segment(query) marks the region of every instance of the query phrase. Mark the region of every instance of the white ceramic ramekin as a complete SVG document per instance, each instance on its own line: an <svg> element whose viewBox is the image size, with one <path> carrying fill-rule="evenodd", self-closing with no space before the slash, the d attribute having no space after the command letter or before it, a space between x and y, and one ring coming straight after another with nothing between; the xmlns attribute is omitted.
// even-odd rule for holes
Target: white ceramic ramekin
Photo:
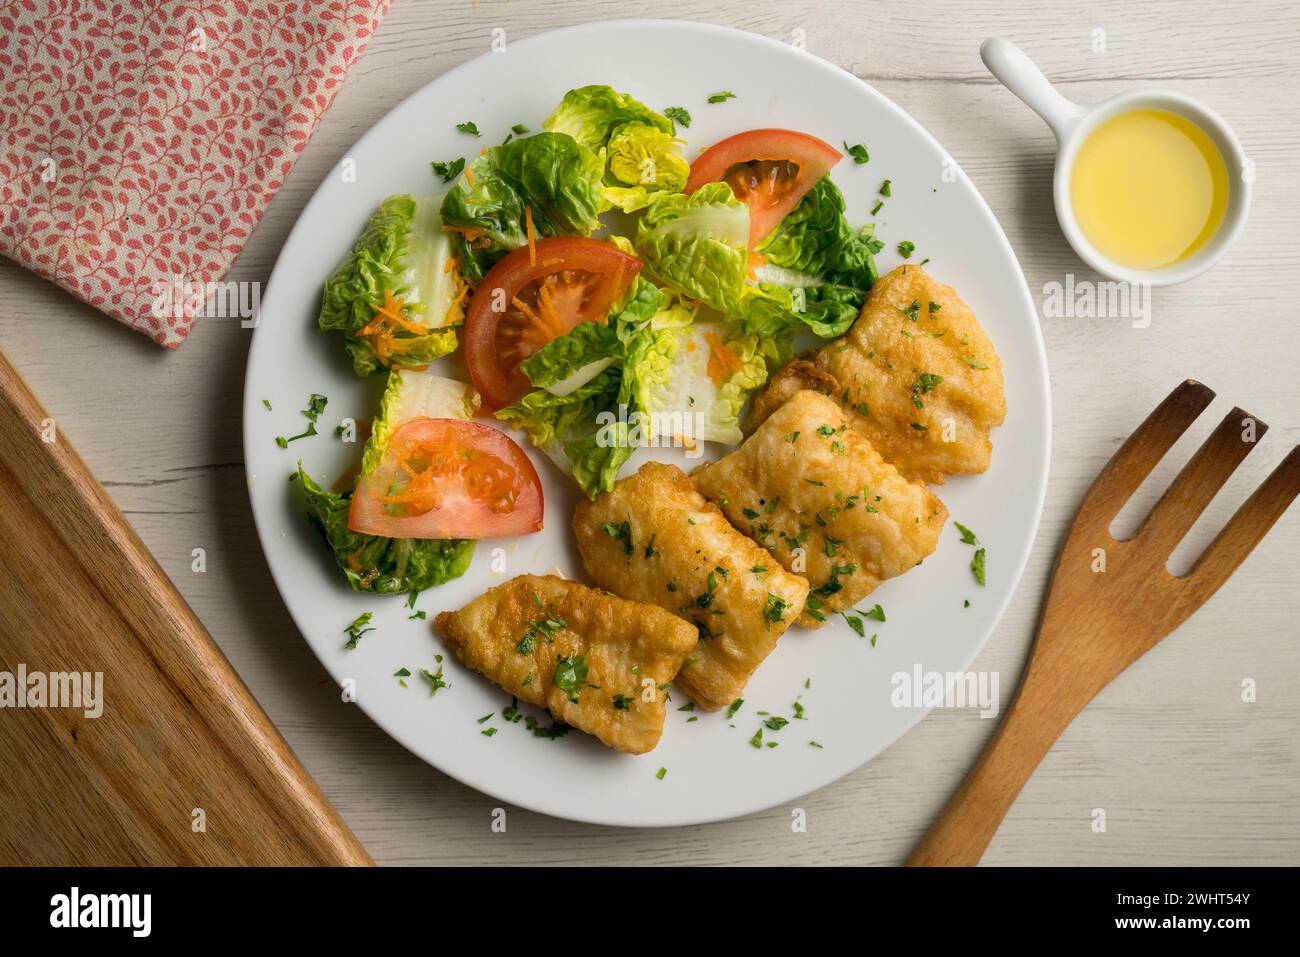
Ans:
<svg viewBox="0 0 1300 957"><path fill-rule="evenodd" d="M1125 92L1093 106L1078 105L1062 96L1022 50L1004 38L988 38L981 46L981 57L992 74L1045 121L1056 136L1058 147L1053 190L1056 214L1064 235L1082 260L1097 272L1116 280L1154 285L1168 285L1189 280L1212 266L1233 242L1245 223L1252 196L1253 174L1247 158L1234 132L1217 113L1193 98L1180 93L1150 89ZM1071 172L1081 144L1098 125L1115 115L1137 109L1163 109L1183 116L1205 131L1222 155L1229 172L1229 194L1224 219L1215 234L1191 256L1169 266L1154 270L1134 269L1104 256L1088 239L1078 225L1070 199Z"/></svg>

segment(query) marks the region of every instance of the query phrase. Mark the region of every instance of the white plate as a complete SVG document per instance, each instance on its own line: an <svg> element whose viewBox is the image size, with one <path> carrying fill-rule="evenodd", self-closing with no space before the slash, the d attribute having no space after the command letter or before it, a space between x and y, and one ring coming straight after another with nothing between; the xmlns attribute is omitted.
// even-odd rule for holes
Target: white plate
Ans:
<svg viewBox="0 0 1300 957"><path fill-rule="evenodd" d="M358 705L400 743L440 770L500 800L560 817L618 826L679 825L731 818L789 801L858 768L919 722L925 711L890 705L892 673L965 670L990 634L1015 588L1037 528L1047 477L1050 417L1046 359L1034 308L1009 242L982 198L937 142L898 107L856 78L815 56L771 39L697 23L627 20L571 28L517 42L439 76L382 118L346 155L356 165L353 183L336 170L320 185L289 237L273 271L250 352L244 403L245 452L252 508L275 581L298 627L334 679L355 681ZM887 610L887 623L866 622L879 637L875 649L838 618L816 633L792 629L755 675L736 718L674 710L686 699L675 693L660 747L645 757L618 755L577 731L559 740L540 739L499 718L509 696L445 656L449 687L431 698L419 674L443 648L426 621L410 620L403 599L350 592L286 480L299 456L317 480L333 481L357 454L332 434L340 417L372 417L383 377L363 382L351 374L340 337L315 330L320 286L384 195L435 191L428 162L473 154L520 122L535 130L570 87L606 83L660 109L676 104L691 110L686 156L726 135L756 127L792 127L831 141L868 144L869 165L843 160L833 172L855 225L868 221L882 178L892 179L892 195L879 219L881 273L897 264L896 242L910 239L935 276L955 286L979 316L1004 360L1008 410L988 472L937 488L955 519L975 529L988 551L988 587L977 586L968 567L972 553L949 522L936 555L869 597ZM482 543L466 576L421 595L418 606L430 614L460 607L490 586L516 574L554 570L582 579L568 524L577 490L522 438L544 479L547 528L523 539ZM273 437L299 432L306 422L297 412L314 391L330 398L319 435L278 449ZM790 718L799 697L808 717L764 736L780 747L756 749L749 744L763 710ZM373 611L375 631L347 652L343 628L364 611ZM476 121L482 141L456 132L457 121ZM487 738L476 720L491 711L499 733ZM503 546L507 574L492 572L492 550ZM732 90L738 98L707 106L709 93ZM392 674L403 666L416 674L403 689ZM664 449L656 457L681 462L682 450Z"/></svg>

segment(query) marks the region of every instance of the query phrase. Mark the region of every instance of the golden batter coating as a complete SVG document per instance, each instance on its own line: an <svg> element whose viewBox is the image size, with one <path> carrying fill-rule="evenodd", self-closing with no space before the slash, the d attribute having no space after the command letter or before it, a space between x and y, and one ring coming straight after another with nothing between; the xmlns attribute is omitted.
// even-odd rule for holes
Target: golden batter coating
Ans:
<svg viewBox="0 0 1300 957"><path fill-rule="evenodd" d="M729 521L771 552L786 569L804 575L812 587L799 625L817 628L829 615L850 608L885 580L907 572L934 551L949 511L922 483L909 481L883 459L859 431L849 426L847 414L838 402L812 390L801 390L776 409L737 451L692 473L696 487L708 498L720 504Z"/></svg>
<svg viewBox="0 0 1300 957"><path fill-rule="evenodd" d="M936 282L918 265L902 265L880 279L869 294L861 315L844 338L826 345L811 356L791 362L754 401L745 427L751 432L789 396L802 388L813 388L834 398L882 456L908 478L939 484L950 474L976 474L987 470L991 454L990 429L1002 423L1006 412L1001 361L974 314L951 287Z"/></svg>
<svg viewBox="0 0 1300 957"><path fill-rule="evenodd" d="M547 708L556 719L593 735L609 747L635 754L649 752L659 743L665 718L666 688L698 640L693 626L655 606L621 599L606 592L558 577L523 575L491 589L458 611L440 613L435 627L461 663L486 677L520 700Z"/></svg>
<svg viewBox="0 0 1300 957"><path fill-rule="evenodd" d="M769 553L732 527L720 511L696 490L687 476L675 466L651 461L593 501L579 502L572 524L584 566L595 582L628 598L655 603L692 622L700 640L677 676L676 685L706 710L718 710L739 697L753 672L774 648L778 639L802 611L809 587L804 579L786 572Z"/></svg>

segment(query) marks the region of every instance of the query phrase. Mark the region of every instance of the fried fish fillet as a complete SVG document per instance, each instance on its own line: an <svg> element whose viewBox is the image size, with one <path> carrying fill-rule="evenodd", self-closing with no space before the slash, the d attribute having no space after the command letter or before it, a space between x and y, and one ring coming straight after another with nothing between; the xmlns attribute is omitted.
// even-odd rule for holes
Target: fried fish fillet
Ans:
<svg viewBox="0 0 1300 957"><path fill-rule="evenodd" d="M545 708L558 720L591 734L609 747L638 755L654 749L661 737L665 716L665 689L699 638L691 624L655 606L631 601L559 577L523 575L491 589L458 611L440 613L435 627L461 663L487 677L517 698Z"/></svg>
<svg viewBox="0 0 1300 957"><path fill-rule="evenodd" d="M787 365L752 404L745 431L752 431L790 395L807 387L834 397L879 453L909 479L941 484L949 474L979 473L987 470L991 454L990 429L1002 423L1006 412L1001 361L974 314L951 287L936 282L918 265L902 265L880 279L870 291L861 315L845 337Z"/></svg>
<svg viewBox="0 0 1300 957"><path fill-rule="evenodd" d="M735 452L692 473L695 486L711 500L719 503L729 520L770 551L783 566L806 577L812 586L799 625L818 627L829 614L848 609L885 580L904 573L934 551L949 510L921 483L907 480L878 454L861 432L850 427L841 404L819 393L804 389L789 397Z"/></svg>
<svg viewBox="0 0 1300 957"><path fill-rule="evenodd" d="M787 626L801 614L809 590L806 580L785 571L768 552L732 527L720 511L697 491L687 476L675 466L651 461L592 502L581 501L574 513L573 526L585 569L595 582L628 598L655 603L690 621L700 640L675 680L679 688L708 711L725 707L740 695L753 672L770 653Z"/></svg>

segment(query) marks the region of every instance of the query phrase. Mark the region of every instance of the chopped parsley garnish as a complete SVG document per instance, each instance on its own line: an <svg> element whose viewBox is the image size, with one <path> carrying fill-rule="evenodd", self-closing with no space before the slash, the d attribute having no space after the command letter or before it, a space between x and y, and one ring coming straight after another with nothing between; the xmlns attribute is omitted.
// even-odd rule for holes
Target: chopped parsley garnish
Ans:
<svg viewBox="0 0 1300 957"><path fill-rule="evenodd" d="M915 243L905 240L897 243L897 251L905 259L910 258L915 249Z"/></svg>
<svg viewBox="0 0 1300 957"><path fill-rule="evenodd" d="M766 599L763 613L763 617L766 626L783 621L787 603L783 598L769 592Z"/></svg>
<svg viewBox="0 0 1300 957"><path fill-rule="evenodd" d="M757 576L760 576L764 574L769 570L767 566L761 565L756 565L751 567L750 571Z"/></svg>
<svg viewBox="0 0 1300 957"><path fill-rule="evenodd" d="M272 406L269 400L263 398L262 403L267 411L272 411Z"/></svg>
<svg viewBox="0 0 1300 957"><path fill-rule="evenodd" d="M918 321L918 315L920 307L919 301L913 300L911 304L905 309L900 307L894 306L898 311L906 316L910 321L914 322Z"/></svg>
<svg viewBox="0 0 1300 957"><path fill-rule="evenodd" d="M728 708L726 714L726 719L731 719L740 709L744 703L744 699L737 697Z"/></svg>
<svg viewBox="0 0 1300 957"><path fill-rule="evenodd" d="M434 173L440 177L444 183L448 183L455 179L461 174L464 169L466 160L463 156L450 161L442 162L436 161L431 164Z"/></svg>
<svg viewBox="0 0 1300 957"><path fill-rule="evenodd" d="M410 670L402 666L398 671L394 672L393 676L399 678L399 683L403 688L408 687L405 678L410 676L411 674Z"/></svg>
<svg viewBox="0 0 1300 957"><path fill-rule="evenodd" d="M524 124L514 124L511 128L511 132L515 135L519 135L521 136L529 133L530 131Z"/></svg>
<svg viewBox="0 0 1300 957"><path fill-rule="evenodd" d="M682 107L670 106L663 111L665 116L672 120L684 128L689 128L691 124L691 116L688 110Z"/></svg>
<svg viewBox="0 0 1300 957"><path fill-rule="evenodd" d="M892 196L891 179L885 179L879 189L879 195L886 197Z"/></svg>
<svg viewBox="0 0 1300 957"><path fill-rule="evenodd" d="M974 545L978 546L979 543L976 534L969 528L958 522L954 521L954 525L960 532L962 537L961 540L963 544Z"/></svg>
<svg viewBox="0 0 1300 957"><path fill-rule="evenodd" d="M876 604L872 609L866 612L857 612L865 617L882 623L886 621L886 616L881 604Z"/></svg>
<svg viewBox="0 0 1300 957"><path fill-rule="evenodd" d="M971 604L970 600L969 599L965 599L963 605L964 608L969 608Z"/></svg>
<svg viewBox="0 0 1300 957"><path fill-rule="evenodd" d="M883 200L878 200L872 209L870 215L874 216L878 214L878 213L884 205Z"/></svg>
<svg viewBox="0 0 1300 957"><path fill-rule="evenodd" d="M910 427L915 430L920 431L928 431L928 426L914 421L910 423Z"/></svg>
<svg viewBox="0 0 1300 957"><path fill-rule="evenodd" d="M675 710L682 712L692 712L695 710L695 706L694 702L688 702Z"/></svg>
<svg viewBox="0 0 1300 957"><path fill-rule="evenodd" d="M770 730L774 731L778 731L785 727L790 722L786 718L778 716L771 716L764 721L764 725Z"/></svg>
<svg viewBox="0 0 1300 957"><path fill-rule="evenodd" d="M634 551L631 528L628 520L616 525L611 523L605 523L601 526L607 535L622 543L625 554L632 555Z"/></svg>
<svg viewBox="0 0 1300 957"><path fill-rule="evenodd" d="M931 300L928 304L928 311L931 315L941 310L942 306L941 304Z"/></svg>
<svg viewBox="0 0 1300 957"><path fill-rule="evenodd" d="M963 356L959 356L960 360L972 368L978 370L987 370L989 367L985 364L974 359L974 357Z"/></svg>
<svg viewBox="0 0 1300 957"><path fill-rule="evenodd" d="M666 767L662 767L657 771L656 777L658 780L662 780L665 778L667 771Z"/></svg>
<svg viewBox="0 0 1300 957"><path fill-rule="evenodd" d="M943 380L940 375L929 373L919 373L911 387L912 401L915 407L919 409L924 407L919 396L927 394L939 385Z"/></svg>
<svg viewBox="0 0 1300 957"><path fill-rule="evenodd" d="M300 434L288 437L276 436L275 441L278 447L286 449L289 443L301 438L317 435L316 424L318 418L323 412L326 407L328 400L324 395L312 394L309 398L306 408L300 411L310 422L306 430Z"/></svg>
<svg viewBox="0 0 1300 957"><path fill-rule="evenodd" d="M443 677L443 667L440 663L436 672L431 672L427 669L421 669L421 674L430 684L430 697L434 697L439 689L450 687Z"/></svg>
<svg viewBox="0 0 1300 957"><path fill-rule="evenodd" d="M657 533L653 533L644 548L644 555L647 560L658 555L660 553L653 547Z"/></svg>
<svg viewBox="0 0 1300 957"><path fill-rule="evenodd" d="M618 694L613 697L613 707L617 710L627 711L631 709L632 699L626 695Z"/></svg>
<svg viewBox="0 0 1300 957"><path fill-rule="evenodd" d="M377 630L367 626L372 617L372 613L365 612L348 625L344 633L348 635L347 650L355 649L359 641L365 634Z"/></svg>
<svg viewBox="0 0 1300 957"><path fill-rule="evenodd" d="M720 91L709 96L706 101L710 104L716 104L724 102L731 99L736 98L736 94L730 91Z"/></svg>
<svg viewBox="0 0 1300 957"><path fill-rule="evenodd" d="M981 586L986 585L986 549L980 546L975 553L970 566L976 580Z"/></svg>
<svg viewBox="0 0 1300 957"><path fill-rule="evenodd" d="M480 132L475 122L471 121L466 121L456 124L456 129L460 132L472 135L476 137L480 137Z"/></svg>
<svg viewBox="0 0 1300 957"><path fill-rule="evenodd" d="M855 164L861 165L869 162L869 153L865 145L861 144L857 144L851 145L844 141L844 147L846 151L854 160Z"/></svg>
<svg viewBox="0 0 1300 957"><path fill-rule="evenodd" d="M490 738L496 735L499 729L495 727L490 727L480 731L482 735Z"/></svg>
<svg viewBox="0 0 1300 957"><path fill-rule="evenodd" d="M760 725L753 737L749 741L750 745L756 748L762 748L763 727Z"/></svg>
<svg viewBox="0 0 1300 957"><path fill-rule="evenodd" d="M496 712L491 712L486 715L478 719L477 719L476 723L480 724L480 725L491 719Z"/></svg>
<svg viewBox="0 0 1300 957"><path fill-rule="evenodd" d="M569 656L558 658L553 679L555 686L567 693L570 701L574 703L578 702L581 689L587 678L589 669L584 655L580 654L576 656Z"/></svg>
<svg viewBox="0 0 1300 957"><path fill-rule="evenodd" d="M840 613L854 632L861 638L865 638L865 627L861 618L856 615L845 612Z"/></svg>
<svg viewBox="0 0 1300 957"><path fill-rule="evenodd" d="M818 749L823 749L823 745L818 742L814 740L809 740L809 746Z"/></svg>
<svg viewBox="0 0 1300 957"><path fill-rule="evenodd" d="M408 620L427 620L427 612L424 610L417 610L408 616Z"/></svg>

